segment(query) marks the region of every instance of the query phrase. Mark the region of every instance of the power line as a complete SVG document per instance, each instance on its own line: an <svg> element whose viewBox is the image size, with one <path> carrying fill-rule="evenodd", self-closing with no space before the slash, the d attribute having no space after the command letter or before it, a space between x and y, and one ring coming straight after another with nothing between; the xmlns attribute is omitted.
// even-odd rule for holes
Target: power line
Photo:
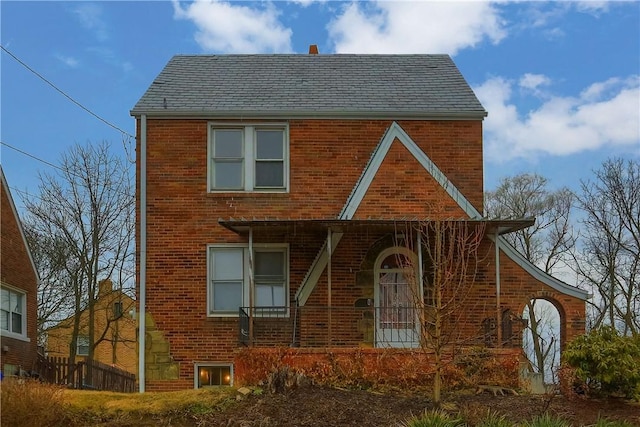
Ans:
<svg viewBox="0 0 640 427"><path fill-rule="evenodd" d="M0 145L4 146L13 150L19 153L29 157L37 161L41 162L62 172L72 177L84 180L84 177L67 168L61 167L38 157L23 150L9 144L3 141L0 141ZM124 195L127 197L131 196L131 194L121 191L117 194ZM43 199L36 195L36 198Z"/></svg>
<svg viewBox="0 0 640 427"><path fill-rule="evenodd" d="M117 130L130 138L136 138L124 130L103 118L86 107L74 99L69 95L59 88L53 83L47 79L20 59L7 49L4 46L0 45L0 48L10 56L21 65L46 83L73 103L88 113L112 128Z"/></svg>
<svg viewBox="0 0 640 427"><path fill-rule="evenodd" d="M0 140L0 144L29 157L45 164L46 164L63 172L70 172L63 168L47 161L37 157L36 156L29 153L11 145Z"/></svg>

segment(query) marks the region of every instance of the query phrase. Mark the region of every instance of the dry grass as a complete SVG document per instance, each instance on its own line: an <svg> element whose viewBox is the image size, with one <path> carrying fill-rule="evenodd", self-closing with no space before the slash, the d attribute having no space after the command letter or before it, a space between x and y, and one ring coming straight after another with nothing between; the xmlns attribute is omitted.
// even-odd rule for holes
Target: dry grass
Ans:
<svg viewBox="0 0 640 427"><path fill-rule="evenodd" d="M172 425L173 420L196 420L205 415L223 410L235 401L235 390L230 388L190 390L158 393L124 393L72 390L34 381L3 380L1 384L1 425L16 427L62 426L66 427L83 426L107 426Z"/></svg>
<svg viewBox="0 0 640 427"><path fill-rule="evenodd" d="M64 390L64 400L72 410L85 412L99 413L104 416L116 415L122 413L134 413L144 415L161 415L169 413L184 412L183 413L221 410L228 405L235 395L235 389L229 388L221 388L219 389L203 389L156 393L152 392L141 394L71 390Z"/></svg>
<svg viewBox="0 0 640 427"><path fill-rule="evenodd" d="M31 427L50 426L58 423L64 418L63 389L59 386L41 383L35 380L7 378L3 380L0 387L0 422L3 426L24 427Z"/></svg>

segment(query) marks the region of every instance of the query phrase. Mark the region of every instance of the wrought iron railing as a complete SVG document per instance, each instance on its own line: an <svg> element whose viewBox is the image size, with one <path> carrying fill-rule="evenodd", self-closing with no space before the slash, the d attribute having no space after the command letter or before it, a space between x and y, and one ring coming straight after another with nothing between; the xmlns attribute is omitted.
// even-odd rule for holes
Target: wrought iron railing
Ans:
<svg viewBox="0 0 640 427"><path fill-rule="evenodd" d="M303 347L386 347L415 348L431 339L434 332L434 311L432 307L398 306L376 307L372 305L358 306L297 306L291 307L241 307L239 319L239 341L242 345L271 347L280 346ZM483 345L489 347L496 347L496 328L486 326L495 323L495 318L485 317L480 313L473 313L475 321L467 317L459 329L456 325L448 325L450 335L456 335L456 342L467 345ZM521 325L517 322L505 323L503 318L503 340L502 347L520 347Z"/></svg>
<svg viewBox="0 0 640 427"><path fill-rule="evenodd" d="M417 347L420 341L421 331L418 308L414 307L387 307L383 308L371 306L362 307L328 306L295 306L290 308L286 307L241 307L239 311L239 341L242 345L253 346L336 347L380 346L401 347Z"/></svg>

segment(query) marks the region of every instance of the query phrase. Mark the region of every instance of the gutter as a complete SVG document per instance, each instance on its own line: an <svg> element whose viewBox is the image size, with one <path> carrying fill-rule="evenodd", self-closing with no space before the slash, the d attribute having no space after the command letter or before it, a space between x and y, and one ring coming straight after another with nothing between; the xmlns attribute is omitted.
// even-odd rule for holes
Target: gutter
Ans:
<svg viewBox="0 0 640 427"><path fill-rule="evenodd" d="M146 329L146 263L147 241L146 192L146 183L147 161L146 151L147 139L147 117L143 113L140 117L140 169L140 257L139 261L140 273L139 313L138 322L139 339L138 344L138 372L139 392L144 394L146 381L145 370Z"/></svg>
<svg viewBox="0 0 640 427"><path fill-rule="evenodd" d="M489 114L483 110L461 112L453 111L440 111L426 112L422 110L413 111L409 110L396 112L369 110L356 111L340 110L276 110L272 111L258 110L224 110L208 109L204 107L199 109L181 110L170 110L151 108L132 109L129 114L135 117L145 115L158 119L166 118L171 119L184 119L188 118L199 119L204 118L209 119L213 117L220 118L231 118L245 120L254 118L267 119L361 119L407 120L482 120Z"/></svg>

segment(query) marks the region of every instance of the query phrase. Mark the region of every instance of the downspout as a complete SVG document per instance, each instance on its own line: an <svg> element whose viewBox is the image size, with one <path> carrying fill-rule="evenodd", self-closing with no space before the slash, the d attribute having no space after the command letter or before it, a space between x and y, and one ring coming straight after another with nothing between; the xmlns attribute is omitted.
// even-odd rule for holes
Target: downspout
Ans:
<svg viewBox="0 0 640 427"><path fill-rule="evenodd" d="M332 338L332 299L332 288L331 277L332 273L331 269L332 265L332 230L329 226L328 231L328 242L327 249L328 253L327 276L327 284L328 292L327 296L328 314L328 344L331 348Z"/></svg>
<svg viewBox="0 0 640 427"><path fill-rule="evenodd" d="M253 319L254 315L254 290L255 286L254 279L253 252L253 229L251 226L249 229L248 255L249 259L249 314L249 347L253 347L254 331Z"/></svg>
<svg viewBox="0 0 640 427"><path fill-rule="evenodd" d="M424 297L423 272L423 261L422 238L422 233L419 224L417 229L418 263L418 273L417 288L416 290L418 298L418 307L420 310L418 317L418 338L421 345L423 341L422 327L426 324L425 320L426 308Z"/></svg>
<svg viewBox="0 0 640 427"><path fill-rule="evenodd" d="M139 347L138 374L139 390L140 394L145 392L145 360L146 338L146 276L147 228L146 207L146 182L147 160L146 154L147 134L147 119L145 114L140 115L140 212L140 279L138 326L139 336Z"/></svg>
<svg viewBox="0 0 640 427"><path fill-rule="evenodd" d="M496 280L496 320L497 342L497 347L500 348L502 347L502 325L501 302L501 297L500 268L500 237L498 231L496 231L495 240L495 258Z"/></svg>

